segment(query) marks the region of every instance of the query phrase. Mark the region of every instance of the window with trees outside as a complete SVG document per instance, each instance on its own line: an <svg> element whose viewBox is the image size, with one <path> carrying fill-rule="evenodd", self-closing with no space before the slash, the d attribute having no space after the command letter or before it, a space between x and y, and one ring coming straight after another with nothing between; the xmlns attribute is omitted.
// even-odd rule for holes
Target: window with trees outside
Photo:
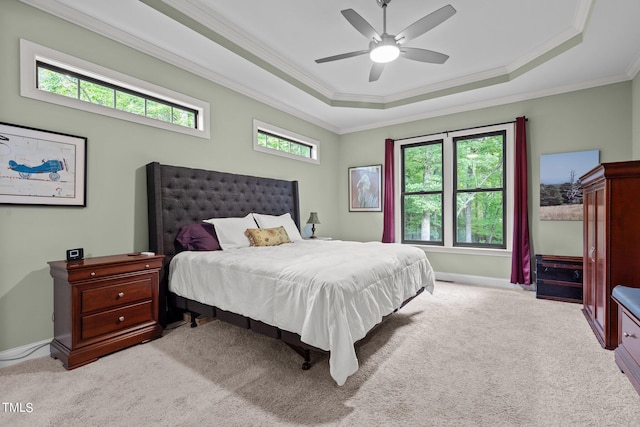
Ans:
<svg viewBox="0 0 640 427"><path fill-rule="evenodd" d="M403 243L437 246L448 248L475 248L505 250L510 248L511 218L507 214L511 205L511 177L512 163L510 157L512 142L512 124L508 124L417 138L400 142L398 149L400 156L397 204L400 211L400 234Z"/></svg>
<svg viewBox="0 0 640 427"><path fill-rule="evenodd" d="M46 102L175 132L210 139L210 104L187 95L84 60L23 39L20 39L20 92L22 96Z"/></svg>
<svg viewBox="0 0 640 427"><path fill-rule="evenodd" d="M313 163L319 163L319 142L314 140L257 120L254 120L254 150Z"/></svg>
<svg viewBox="0 0 640 427"><path fill-rule="evenodd" d="M37 73L37 88L44 91L127 112L186 127L195 128L198 118L197 110L117 85L40 61L36 61Z"/></svg>

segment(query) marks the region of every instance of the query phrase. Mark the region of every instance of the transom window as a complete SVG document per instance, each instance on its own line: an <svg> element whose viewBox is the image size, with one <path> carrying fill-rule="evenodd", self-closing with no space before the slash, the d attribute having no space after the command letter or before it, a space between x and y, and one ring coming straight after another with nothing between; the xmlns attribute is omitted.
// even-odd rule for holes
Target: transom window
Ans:
<svg viewBox="0 0 640 427"><path fill-rule="evenodd" d="M313 163L319 163L319 142L314 140L254 119L254 150Z"/></svg>
<svg viewBox="0 0 640 427"><path fill-rule="evenodd" d="M264 147L311 159L312 150L314 148L310 145L297 142L265 131L259 130L258 133L258 146Z"/></svg>
<svg viewBox="0 0 640 427"><path fill-rule="evenodd" d="M398 143L399 165L398 180L400 191L396 192L396 202L400 212L400 233L402 243L406 243L455 248L510 249L511 219L506 215L510 210L511 202L509 170L513 169L510 158L512 142L512 124L416 138Z"/></svg>
<svg viewBox="0 0 640 427"><path fill-rule="evenodd" d="M136 78L28 41L20 39L20 92L22 96L93 113L208 139L210 135L210 107L209 103L169 89Z"/></svg>
<svg viewBox="0 0 640 427"><path fill-rule="evenodd" d="M195 128L198 117L197 110L183 106L129 89L103 81L37 60L37 89L61 95L143 116L186 127Z"/></svg>

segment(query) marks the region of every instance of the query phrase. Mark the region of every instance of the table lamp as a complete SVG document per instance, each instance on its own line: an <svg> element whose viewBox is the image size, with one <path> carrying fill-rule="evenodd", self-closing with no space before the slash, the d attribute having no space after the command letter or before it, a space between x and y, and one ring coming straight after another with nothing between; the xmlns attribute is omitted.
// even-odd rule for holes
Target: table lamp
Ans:
<svg viewBox="0 0 640 427"><path fill-rule="evenodd" d="M316 238L315 233L315 224L320 224L320 223L317 212L311 212L310 215L309 219L307 220L307 224L312 224L312 234L309 238Z"/></svg>

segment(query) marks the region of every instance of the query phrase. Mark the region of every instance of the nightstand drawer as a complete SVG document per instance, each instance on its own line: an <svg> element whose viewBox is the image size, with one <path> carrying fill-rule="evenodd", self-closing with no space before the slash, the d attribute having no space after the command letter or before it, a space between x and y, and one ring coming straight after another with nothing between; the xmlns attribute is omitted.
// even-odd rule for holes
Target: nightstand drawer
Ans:
<svg viewBox="0 0 640 427"><path fill-rule="evenodd" d="M117 264L91 264L86 261L83 262L81 266L76 267L73 263L69 263L68 274L68 281L74 282L112 276L122 274L155 269L160 269L162 266L162 260L159 258L152 258L140 260L139 259L134 262L129 262Z"/></svg>
<svg viewBox="0 0 640 427"><path fill-rule="evenodd" d="M81 312L86 313L99 310L116 307L138 301L151 299L153 294L154 278L154 274L143 274L133 276L129 280L119 282L115 284L81 291Z"/></svg>
<svg viewBox="0 0 640 427"><path fill-rule="evenodd" d="M137 325L149 321L153 321L153 305L151 300L144 302L121 308L82 317L82 328L81 338L84 340Z"/></svg>
<svg viewBox="0 0 640 427"><path fill-rule="evenodd" d="M640 364L640 328L625 312L621 312L621 328L620 337L621 343L626 348L630 355L634 358L636 362Z"/></svg>

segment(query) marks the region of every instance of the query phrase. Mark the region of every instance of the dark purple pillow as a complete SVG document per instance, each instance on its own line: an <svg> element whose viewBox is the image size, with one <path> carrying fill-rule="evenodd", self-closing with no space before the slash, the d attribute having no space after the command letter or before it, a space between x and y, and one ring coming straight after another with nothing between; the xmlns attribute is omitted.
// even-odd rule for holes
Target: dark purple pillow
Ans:
<svg viewBox="0 0 640 427"><path fill-rule="evenodd" d="M184 250L195 251L211 251L220 250L221 248L217 239L216 238L214 228L212 224L207 223L199 223L186 225L181 228L176 238L176 240Z"/></svg>

